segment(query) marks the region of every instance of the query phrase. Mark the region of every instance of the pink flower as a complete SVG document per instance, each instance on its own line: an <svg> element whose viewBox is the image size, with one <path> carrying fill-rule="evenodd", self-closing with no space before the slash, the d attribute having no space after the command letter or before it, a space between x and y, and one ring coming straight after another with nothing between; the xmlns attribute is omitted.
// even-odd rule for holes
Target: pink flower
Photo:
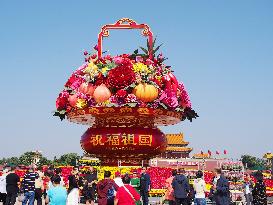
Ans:
<svg viewBox="0 0 273 205"><path fill-rule="evenodd" d="M175 92L169 92L163 91L161 94L160 98L158 100L159 103L161 101L162 102L170 108L176 108L179 104L177 99L176 94Z"/></svg>
<svg viewBox="0 0 273 205"><path fill-rule="evenodd" d="M123 58L118 56L117 56L113 58L113 61L116 62L114 63L118 65L122 64L123 60Z"/></svg>
<svg viewBox="0 0 273 205"><path fill-rule="evenodd" d="M143 58L140 56L136 56L136 62L143 62Z"/></svg>
<svg viewBox="0 0 273 205"><path fill-rule="evenodd" d="M125 97L125 102L128 103L138 102L137 101L137 97L133 94L128 94L126 98Z"/></svg>
<svg viewBox="0 0 273 205"><path fill-rule="evenodd" d="M80 87L80 86L83 82L84 80L80 77L77 76L73 74L72 75L69 79L65 85L65 87L69 87L75 90Z"/></svg>
<svg viewBox="0 0 273 205"><path fill-rule="evenodd" d="M98 51L98 45L96 45L92 48L94 48L94 50Z"/></svg>
<svg viewBox="0 0 273 205"><path fill-rule="evenodd" d="M104 58L105 60L109 60L112 61L112 56L110 55L105 55Z"/></svg>
<svg viewBox="0 0 273 205"><path fill-rule="evenodd" d="M180 93L180 105L185 108L187 107L191 108L191 102L188 94L183 83L181 82L180 84L179 82L178 89Z"/></svg>
<svg viewBox="0 0 273 205"><path fill-rule="evenodd" d="M109 99L111 103L117 103L118 101L116 96L112 95Z"/></svg>
<svg viewBox="0 0 273 205"><path fill-rule="evenodd" d="M83 73L83 70L89 65L86 64L84 64L78 68L73 74L80 75L84 74Z"/></svg>
<svg viewBox="0 0 273 205"><path fill-rule="evenodd" d="M169 97L165 98L162 102L171 108L176 108L178 106L178 102L177 97Z"/></svg>
<svg viewBox="0 0 273 205"><path fill-rule="evenodd" d="M147 59L145 63L145 64L149 66L149 65L153 65L154 63L151 59Z"/></svg>

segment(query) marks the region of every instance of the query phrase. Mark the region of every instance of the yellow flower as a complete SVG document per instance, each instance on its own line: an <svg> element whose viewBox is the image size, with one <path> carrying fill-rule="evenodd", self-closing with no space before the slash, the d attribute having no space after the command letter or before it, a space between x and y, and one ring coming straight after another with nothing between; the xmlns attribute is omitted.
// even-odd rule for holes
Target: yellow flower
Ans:
<svg viewBox="0 0 273 205"><path fill-rule="evenodd" d="M84 69L84 73L88 73L91 77L92 78L98 73L98 69L97 65L96 65L92 62L88 63L88 66Z"/></svg>
<svg viewBox="0 0 273 205"><path fill-rule="evenodd" d="M138 63L133 64L133 71L136 73L144 74L148 74L152 72L151 71L148 66L142 63L138 62Z"/></svg>
<svg viewBox="0 0 273 205"><path fill-rule="evenodd" d="M109 67L105 67L101 69L102 74L105 75L109 69L107 68Z"/></svg>
<svg viewBox="0 0 273 205"><path fill-rule="evenodd" d="M76 105L77 108L81 109L86 107L87 105L87 103L85 99L78 99Z"/></svg>

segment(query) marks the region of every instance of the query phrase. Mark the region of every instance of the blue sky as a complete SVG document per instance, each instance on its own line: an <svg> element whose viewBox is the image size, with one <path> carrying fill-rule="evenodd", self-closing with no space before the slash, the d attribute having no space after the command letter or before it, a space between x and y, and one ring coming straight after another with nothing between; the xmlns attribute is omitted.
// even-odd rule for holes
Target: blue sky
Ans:
<svg viewBox="0 0 273 205"><path fill-rule="evenodd" d="M43 154L51 158L69 152L82 153L79 142L81 135L88 127L69 123L52 116L57 95L72 72L84 62L82 52L96 44L98 32L103 24L112 23L123 17L129 17L140 23L148 23L159 41L163 43L162 52L169 58L167 63L172 66L177 77L184 82L189 92L194 109L199 113L200 117L191 123L183 122L177 125L161 128L167 133L184 133L195 153L201 150L222 151L226 148L230 157L239 158L241 154L249 154L259 156L273 148L273 2L268 0L260 1L236 0L224 1L213 0L209 1L141 1L124 1L0 1L0 61L1 77L0 86L1 90L0 113L0 138L1 142L0 157L17 156L26 151L33 150L42 150ZM130 52L146 41L137 31L113 31L104 42L104 48L109 49L111 54Z"/></svg>

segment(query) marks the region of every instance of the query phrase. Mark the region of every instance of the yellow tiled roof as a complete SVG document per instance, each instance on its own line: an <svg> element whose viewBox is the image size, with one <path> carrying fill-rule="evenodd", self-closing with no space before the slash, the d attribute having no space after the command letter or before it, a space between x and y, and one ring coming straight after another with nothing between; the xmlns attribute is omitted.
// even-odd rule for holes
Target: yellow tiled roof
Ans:
<svg viewBox="0 0 273 205"><path fill-rule="evenodd" d="M273 158L273 154L271 153L268 153L264 154L263 158L270 159L272 159Z"/></svg>
<svg viewBox="0 0 273 205"><path fill-rule="evenodd" d="M210 158L210 157L209 153L205 153L201 154L202 153L197 153L193 155L193 158L199 159L202 158Z"/></svg>
<svg viewBox="0 0 273 205"><path fill-rule="evenodd" d="M191 152L192 150L192 148L184 147L169 147L169 145L166 149L166 151L172 151L187 152Z"/></svg>
<svg viewBox="0 0 273 205"><path fill-rule="evenodd" d="M185 141L184 142L184 137L183 133L178 133L180 134L166 134L167 142L168 144L173 145L187 145L190 143Z"/></svg>

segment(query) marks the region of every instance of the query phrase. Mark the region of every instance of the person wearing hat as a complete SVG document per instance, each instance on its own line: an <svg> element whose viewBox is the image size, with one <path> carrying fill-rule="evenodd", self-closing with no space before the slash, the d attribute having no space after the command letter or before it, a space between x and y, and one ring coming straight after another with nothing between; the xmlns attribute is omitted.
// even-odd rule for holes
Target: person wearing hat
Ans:
<svg viewBox="0 0 273 205"><path fill-rule="evenodd" d="M8 170L6 169L4 169L2 173L2 176L0 176L0 202L3 202L4 205L6 201L7 192L6 189L6 177L8 173Z"/></svg>
<svg viewBox="0 0 273 205"><path fill-rule="evenodd" d="M115 176L114 180L116 184L120 187L124 186L124 184L121 177L121 173L117 171L116 173L115 171Z"/></svg>
<svg viewBox="0 0 273 205"><path fill-rule="evenodd" d="M138 192L130 185L130 181L131 179L128 174L125 174L122 179L124 186L121 186L117 191L114 201L114 205L134 205L140 200L140 196Z"/></svg>
<svg viewBox="0 0 273 205"><path fill-rule="evenodd" d="M134 170L133 175L131 179L131 182L130 183L133 188L134 186L134 188L140 195L140 178L138 177L138 173L139 172L135 171ZM141 202L140 201L136 201L135 205L136 204L137 205L141 205Z"/></svg>

